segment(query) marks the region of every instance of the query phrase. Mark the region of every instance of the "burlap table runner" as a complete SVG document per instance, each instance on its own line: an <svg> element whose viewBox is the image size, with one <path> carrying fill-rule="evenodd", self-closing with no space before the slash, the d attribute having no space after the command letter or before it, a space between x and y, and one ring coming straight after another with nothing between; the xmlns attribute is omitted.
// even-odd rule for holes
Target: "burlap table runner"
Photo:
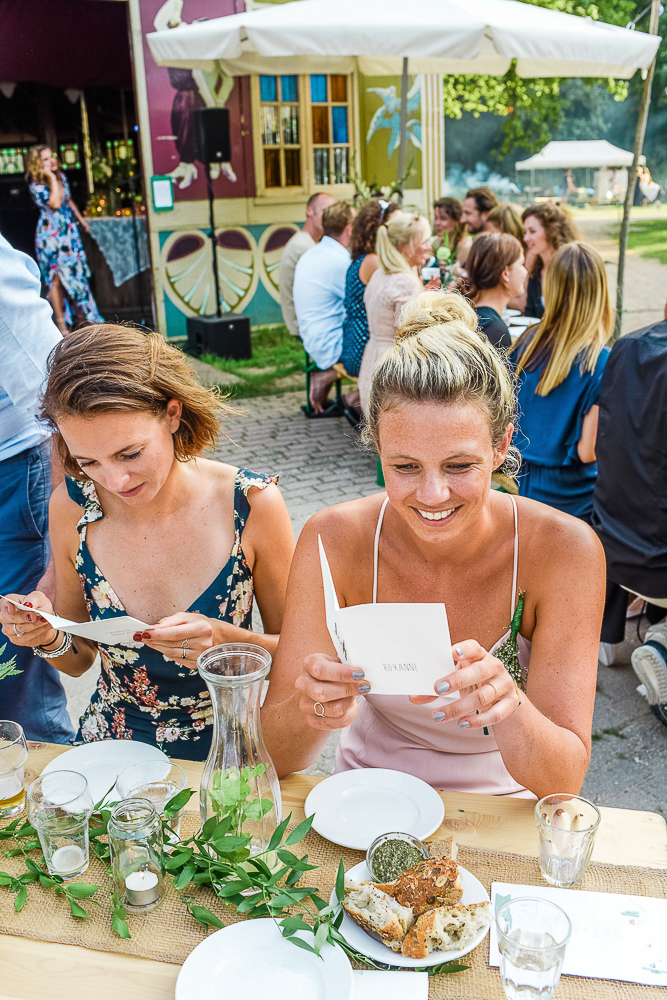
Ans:
<svg viewBox="0 0 667 1000"><path fill-rule="evenodd" d="M28 885L28 901L20 914L13 911L14 895L0 886L0 933L40 940L127 954L180 965L206 935L206 930L188 914L178 894L171 885L163 902L157 909L143 916L127 915L132 939L122 940L112 930L106 890L106 876L101 865L93 858L89 869L79 880L101 885L98 907L90 901L82 901L90 916L86 921L71 917L67 901L35 883ZM430 980L429 1000L505 1000L498 969L488 967L489 942L488 935L484 942L461 961L471 967L467 971L434 977ZM490 892L491 881L544 885L536 859L506 853L461 846L458 861L476 876ZM594 891L624 893L662 898L665 894L665 873L654 869L591 864L581 888ZM347 870L363 859L363 854L334 845L312 831L296 848L298 854L308 853L309 859L321 866L318 870L305 873L303 884L317 885L323 898L329 898L341 856ZM658 987L653 987L567 976L561 979L557 996L561 1000L656 1000ZM231 907L222 906L210 889L198 891L197 899L220 917L226 925L240 919ZM20 859L0 856L0 868L15 875L25 870ZM188 836L200 826L197 815L185 813L181 835ZM432 853L437 855L437 844L432 844ZM14 845L6 841L1 844L6 848Z"/></svg>

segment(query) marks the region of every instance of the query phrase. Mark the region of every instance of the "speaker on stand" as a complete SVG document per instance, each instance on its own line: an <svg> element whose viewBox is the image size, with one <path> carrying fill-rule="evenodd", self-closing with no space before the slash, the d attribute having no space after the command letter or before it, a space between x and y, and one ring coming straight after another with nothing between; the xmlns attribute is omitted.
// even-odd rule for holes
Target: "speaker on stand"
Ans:
<svg viewBox="0 0 667 1000"><path fill-rule="evenodd" d="M196 118L196 132L198 139L198 159L204 166L207 185L212 262L216 300L216 312L214 316L189 317L186 322L189 349L199 354L209 351L223 357L237 359L248 359L252 357L249 318L238 314L222 315L217 259L214 214L214 198L209 164L229 162L231 158L230 114L227 108L216 107L198 109L191 112Z"/></svg>

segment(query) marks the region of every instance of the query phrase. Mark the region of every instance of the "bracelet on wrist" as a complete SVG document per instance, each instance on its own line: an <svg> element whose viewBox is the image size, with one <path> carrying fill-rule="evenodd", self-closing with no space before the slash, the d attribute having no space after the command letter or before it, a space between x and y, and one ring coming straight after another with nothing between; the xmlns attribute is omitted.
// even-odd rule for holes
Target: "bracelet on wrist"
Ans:
<svg viewBox="0 0 667 1000"><path fill-rule="evenodd" d="M40 646L33 647L33 652L38 656L45 659L51 659L63 655L68 652L72 645L73 638L71 634L66 632L62 633L63 638L61 644L52 650L45 649L44 647Z"/></svg>

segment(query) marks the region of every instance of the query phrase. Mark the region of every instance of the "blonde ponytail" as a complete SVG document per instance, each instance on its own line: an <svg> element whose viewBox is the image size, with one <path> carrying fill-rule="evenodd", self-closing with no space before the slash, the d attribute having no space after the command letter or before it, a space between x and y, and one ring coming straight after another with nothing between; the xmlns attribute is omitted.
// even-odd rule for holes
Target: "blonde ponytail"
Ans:
<svg viewBox="0 0 667 1000"><path fill-rule="evenodd" d="M427 219L415 213L397 211L392 214L387 221L379 227L376 239L376 251L380 265L385 274L398 273L414 273L406 258L397 247L413 242L415 239L424 240L430 235L430 225Z"/></svg>

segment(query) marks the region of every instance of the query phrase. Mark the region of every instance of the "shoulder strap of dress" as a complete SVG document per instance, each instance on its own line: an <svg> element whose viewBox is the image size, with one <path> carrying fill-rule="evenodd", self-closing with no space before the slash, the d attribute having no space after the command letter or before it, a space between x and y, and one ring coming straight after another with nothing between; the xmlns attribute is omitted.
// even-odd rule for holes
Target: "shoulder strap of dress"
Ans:
<svg viewBox="0 0 667 1000"><path fill-rule="evenodd" d="M512 494L509 494L513 506L514 528L513 563L513 577L512 586L511 609L511 618L514 614L516 605L517 591L518 567L518 519L517 506L515 498Z"/></svg>
<svg viewBox="0 0 667 1000"><path fill-rule="evenodd" d="M373 581L373 604L377 603L378 568L379 538L386 508L389 501L387 496L383 503L379 514L374 541L374 558Z"/></svg>

